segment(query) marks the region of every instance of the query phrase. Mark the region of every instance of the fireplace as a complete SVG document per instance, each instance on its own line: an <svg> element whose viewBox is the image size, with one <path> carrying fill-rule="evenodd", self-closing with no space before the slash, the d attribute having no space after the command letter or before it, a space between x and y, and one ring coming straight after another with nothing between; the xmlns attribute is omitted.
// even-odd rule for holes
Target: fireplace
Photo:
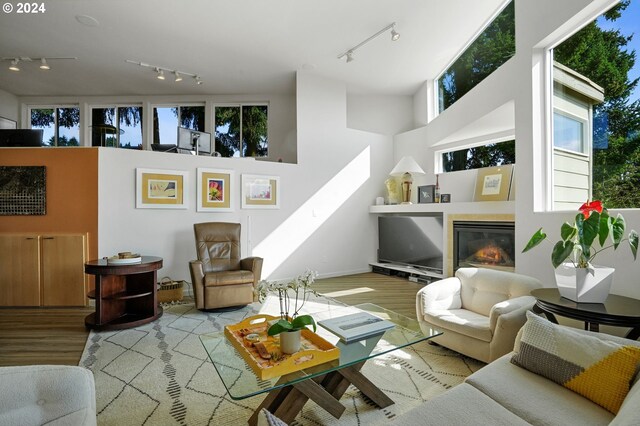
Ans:
<svg viewBox="0 0 640 426"><path fill-rule="evenodd" d="M464 221L453 221L453 267L454 271L461 267L486 267L511 271L515 271L515 229L514 222Z"/></svg>

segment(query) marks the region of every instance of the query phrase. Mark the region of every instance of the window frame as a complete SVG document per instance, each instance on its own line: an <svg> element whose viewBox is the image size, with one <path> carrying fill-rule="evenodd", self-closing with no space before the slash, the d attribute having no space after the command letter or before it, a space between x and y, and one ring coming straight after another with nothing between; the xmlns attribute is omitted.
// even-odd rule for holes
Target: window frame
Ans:
<svg viewBox="0 0 640 426"><path fill-rule="evenodd" d="M443 68L436 76L433 80L433 105L434 109L433 114L434 119L449 108L445 108L441 112L440 108L439 81L451 67L469 48L478 38L496 19L512 1L514 2L517 0L505 0L497 9L469 40L463 46L460 50ZM514 54L496 69L496 70L505 63L516 55L515 49ZM460 99L465 96L463 95Z"/></svg>
<svg viewBox="0 0 640 426"><path fill-rule="evenodd" d="M115 118L117 133L116 131L117 148L124 148L121 146L120 133L120 124L118 108L137 107L142 109L142 120L140 121L141 133L141 140L140 149L143 149L145 137L144 124L144 119L145 115L144 110L144 105L140 103L127 103L123 104L92 104L88 105L89 115L89 133L91 136L90 145L93 146L93 142L91 132L91 128L94 124L92 119L93 115L92 114L94 109L104 109L115 108Z"/></svg>
<svg viewBox="0 0 640 426"><path fill-rule="evenodd" d="M212 135L215 146L216 123L215 119L216 115L216 108L221 107L235 107L239 108L240 114L240 124L239 145L238 147L239 157L228 157L231 158L267 158L269 149L268 145L270 124L270 116L269 112L270 108L270 103L267 101L260 101L254 102L248 101L250 102L230 102L212 103ZM267 155L263 157L246 157L242 155L243 151L243 106L265 106L267 109Z"/></svg>
<svg viewBox="0 0 640 426"><path fill-rule="evenodd" d="M515 141L515 133L509 133L511 134L498 137L483 138L482 140L471 143L458 143L448 144L447 148L436 150L434 152L434 173L439 174L463 172L467 172L473 170L479 170L483 168L447 171L444 170L443 154L466 149L486 146L492 144L496 144L513 140Z"/></svg>
<svg viewBox="0 0 640 426"><path fill-rule="evenodd" d="M59 147L58 143L59 137L58 128L59 130L58 119L59 115L57 111L58 109L77 108L79 112L78 131L78 146L84 146L82 120L82 109L80 104L75 104L72 103L68 104L31 104L27 105L28 128L32 130L32 110L45 109L54 109L54 121L53 125L54 131L54 145L43 145L43 147ZM44 140L41 142L44 144Z"/></svg>
<svg viewBox="0 0 640 426"><path fill-rule="evenodd" d="M150 147L155 139L154 136L155 128L153 124L154 109L159 108L178 108L177 124L176 131L176 139L177 137L177 127L181 127L181 107L202 107L204 110L204 117L205 121L203 124L203 130L201 131L206 131L207 111L206 101L200 102L168 102L164 103L150 104L150 111L149 113L151 125L151 133L149 141ZM159 143L163 143L162 141ZM177 139L176 142L177 145Z"/></svg>

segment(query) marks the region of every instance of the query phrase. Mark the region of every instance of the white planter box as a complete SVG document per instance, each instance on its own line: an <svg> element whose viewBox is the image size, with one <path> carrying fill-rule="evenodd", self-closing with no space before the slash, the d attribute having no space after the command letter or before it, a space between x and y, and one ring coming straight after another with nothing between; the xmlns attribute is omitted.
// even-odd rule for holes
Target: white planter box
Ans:
<svg viewBox="0 0 640 426"><path fill-rule="evenodd" d="M613 280L614 268L605 267L592 265L588 268L576 268L570 263L564 263L555 269L556 282L561 296L579 303L604 303L609 294Z"/></svg>

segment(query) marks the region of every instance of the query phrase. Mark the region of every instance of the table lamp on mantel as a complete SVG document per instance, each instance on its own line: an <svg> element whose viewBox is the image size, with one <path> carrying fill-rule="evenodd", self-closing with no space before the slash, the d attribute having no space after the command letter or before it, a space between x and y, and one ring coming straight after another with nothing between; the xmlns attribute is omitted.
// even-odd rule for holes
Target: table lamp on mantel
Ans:
<svg viewBox="0 0 640 426"><path fill-rule="evenodd" d="M412 174L426 174L411 156L403 156L390 173L393 176L402 176L402 204L411 204L411 186L413 182Z"/></svg>

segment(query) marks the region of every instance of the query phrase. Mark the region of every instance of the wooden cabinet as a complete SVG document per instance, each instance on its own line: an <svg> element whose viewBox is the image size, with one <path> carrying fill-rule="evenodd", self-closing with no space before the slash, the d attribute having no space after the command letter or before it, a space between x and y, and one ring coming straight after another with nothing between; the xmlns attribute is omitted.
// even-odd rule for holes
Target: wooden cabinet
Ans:
<svg viewBox="0 0 640 426"><path fill-rule="evenodd" d="M86 306L86 297L87 277L84 273L84 265L87 255L87 234L0 234L0 271L3 271L3 276L0 280L0 306Z"/></svg>
<svg viewBox="0 0 640 426"><path fill-rule="evenodd" d="M35 235L0 235L0 270L3 274L0 278L0 306L41 306L40 287L40 250L39 237Z"/></svg>

